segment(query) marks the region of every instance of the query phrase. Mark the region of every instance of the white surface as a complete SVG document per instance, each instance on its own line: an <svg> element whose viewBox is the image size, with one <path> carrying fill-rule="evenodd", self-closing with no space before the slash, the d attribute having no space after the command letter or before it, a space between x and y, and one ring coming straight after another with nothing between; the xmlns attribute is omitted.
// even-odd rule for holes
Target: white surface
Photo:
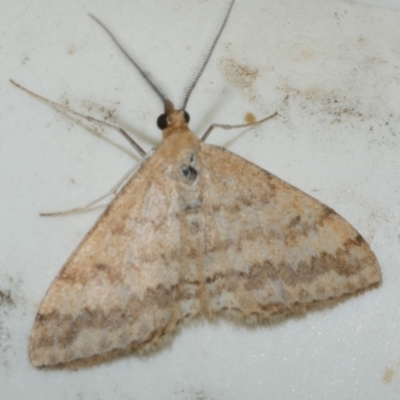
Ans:
<svg viewBox="0 0 400 400"><path fill-rule="evenodd" d="M332 308L278 324L247 329L224 322L195 324L184 329L175 339L171 347L146 358L133 356L79 372L34 370L27 358L28 337L39 304L59 269L101 212L100 208L93 212L57 218L39 218L38 212L65 209L83 204L106 192L139 157L116 133L100 129L106 140L10 85L9 77L52 100L69 103L75 109L104 119L111 110L114 122L130 130L134 138L148 150L161 140L154 121L163 110L158 100L101 29L86 15L89 11L105 22L132 54L136 54L178 104L185 85L216 32L228 2L220 0L200 1L177 0L73 1L20 0L14 4L1 0L0 27L1 80L0 85L0 222L0 289L12 299L0 301L0 399L231 399L395 399L400 397L400 230L399 226L400 122L400 11L340 1L237 0L225 31L215 53L188 106L192 119L191 128L200 134L213 122L241 123L246 112L252 112L259 118L277 110L279 117L258 128L241 132L215 131L208 142L224 146L325 202L349 220L369 242L381 264L384 285ZM256 79L239 80L231 66L241 65L256 73Z"/></svg>

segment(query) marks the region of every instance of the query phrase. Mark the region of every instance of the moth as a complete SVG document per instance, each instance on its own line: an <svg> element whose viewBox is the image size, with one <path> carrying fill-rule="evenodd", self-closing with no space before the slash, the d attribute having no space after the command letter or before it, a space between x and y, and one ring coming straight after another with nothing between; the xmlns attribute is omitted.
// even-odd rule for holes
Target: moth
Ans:
<svg viewBox="0 0 400 400"><path fill-rule="evenodd" d="M162 143L147 155L122 129L118 128L145 158L70 257L50 287L39 308L30 338L29 355L32 364L37 367L69 366L96 362L132 351L143 352L150 351L171 340L172 336L184 322L200 317L233 319L248 324L267 322L293 314L305 313L310 308L327 306L381 284L381 274L377 259L364 239L350 224L332 209L268 172L223 148L205 143L206 138L215 127L230 128L259 124L269 118L250 124L236 126L212 125L199 140L190 130L186 107L190 96L208 62L226 24L234 2L231 1L224 20L201 68L187 91L182 107L177 109L155 82L120 45L110 31L94 17L164 103L164 112L156 121L163 134ZM66 107L50 102L58 110ZM17 86L37 97L42 98L13 82Z"/></svg>

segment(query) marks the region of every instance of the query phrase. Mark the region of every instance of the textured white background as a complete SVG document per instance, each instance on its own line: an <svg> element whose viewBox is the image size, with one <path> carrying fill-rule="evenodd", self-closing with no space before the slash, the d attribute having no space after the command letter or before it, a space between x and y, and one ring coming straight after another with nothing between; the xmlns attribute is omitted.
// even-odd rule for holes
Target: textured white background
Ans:
<svg viewBox="0 0 400 400"><path fill-rule="evenodd" d="M170 347L149 357L129 357L79 372L35 370L27 359L28 338L37 309L46 291L62 265L101 213L101 207L83 214L54 218L40 218L38 212L74 208L106 192L139 158L115 132L86 128L13 87L8 81L9 77L46 97L103 119L111 114L111 121L127 128L147 151L161 140L154 121L162 111L159 101L103 32L87 15L89 11L105 22L131 53L137 55L176 102L216 31L229 1L155 0L70 0L65 2L45 0L0 1L0 290L6 295L0 298L0 399L119 399L124 400L157 399L229 400L236 399L398 399L400 395L400 204L400 22L399 1L374 1L389 8L349 2L321 0L238 0L216 51L189 104L193 130L202 134L211 122L241 123L247 111L260 118L277 110L280 116L256 129L235 132L215 131L208 142L225 146L328 204L353 224L368 241L377 256L383 272L383 286L323 312L316 312L275 325L248 329L225 322L196 324L183 329ZM252 72L246 79L238 71Z"/></svg>

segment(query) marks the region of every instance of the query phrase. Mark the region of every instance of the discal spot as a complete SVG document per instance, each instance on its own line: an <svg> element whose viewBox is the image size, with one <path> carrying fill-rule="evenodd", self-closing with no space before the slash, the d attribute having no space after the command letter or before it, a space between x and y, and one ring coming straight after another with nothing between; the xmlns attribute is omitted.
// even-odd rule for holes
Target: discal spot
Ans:
<svg viewBox="0 0 400 400"><path fill-rule="evenodd" d="M193 167L189 165L183 165L181 168L182 174L190 181L194 181L197 177L198 173L196 169Z"/></svg>

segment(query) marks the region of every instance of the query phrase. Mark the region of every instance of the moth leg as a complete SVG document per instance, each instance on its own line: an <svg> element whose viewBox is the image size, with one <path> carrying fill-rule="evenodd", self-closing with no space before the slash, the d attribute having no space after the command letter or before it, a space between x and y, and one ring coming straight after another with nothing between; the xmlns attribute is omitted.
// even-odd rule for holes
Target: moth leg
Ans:
<svg viewBox="0 0 400 400"><path fill-rule="evenodd" d="M243 124L237 125L216 124L212 124L207 130L201 138L201 141L205 141L210 134L213 129L216 128L221 128L227 130L229 129L244 128L252 126L258 125L274 117L279 114L276 111L275 113L263 119L250 123Z"/></svg>
<svg viewBox="0 0 400 400"><path fill-rule="evenodd" d="M138 163L125 174L108 192L84 205L71 209L62 211L45 213L40 213L39 216L57 216L75 213L77 213L85 210L97 203L110 196L115 196L120 188L131 175L137 170L141 163Z"/></svg>
<svg viewBox="0 0 400 400"><path fill-rule="evenodd" d="M99 125L103 125L118 131L136 150L143 158L147 154L122 128L94 118L90 116L82 114L68 107L45 98L35 93L20 85L14 81L10 79L10 82L15 86L26 92L36 98L48 104L54 108L60 111L60 110L77 116L83 118L88 121Z"/></svg>

